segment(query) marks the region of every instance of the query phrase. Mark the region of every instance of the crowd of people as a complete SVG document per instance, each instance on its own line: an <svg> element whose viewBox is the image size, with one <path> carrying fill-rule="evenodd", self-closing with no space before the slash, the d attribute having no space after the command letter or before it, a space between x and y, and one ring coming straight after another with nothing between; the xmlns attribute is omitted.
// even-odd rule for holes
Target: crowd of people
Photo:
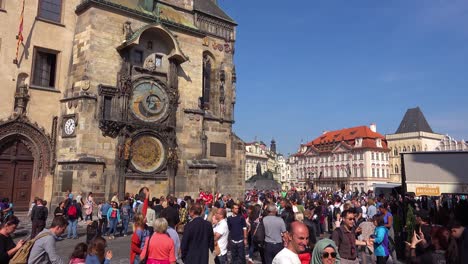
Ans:
<svg viewBox="0 0 468 264"><path fill-rule="evenodd" d="M30 241L13 241L12 236L19 222L13 211L13 205L9 204L2 212L2 221L0 225L0 263L9 263L10 259L26 257L29 263L111 263L112 252L106 249L108 240L131 235L129 248L130 264L147 263L170 264L182 262L188 264L208 263L211 250L215 263L234 263L253 264L255 259L267 264L340 263L397 263L397 259L406 263L468 263L468 231L465 227L467 223L468 203L464 195L444 195L440 197L403 197L399 195L376 195L370 191L365 193L338 191L300 191L293 189L287 191L255 190L246 191L245 196L237 199L227 195L200 190L198 197L177 197L173 195L151 197L149 188L142 188L138 194L126 194L123 200L118 199L117 193L108 201L95 202L91 192L85 198L79 193L75 195L70 192L54 211L50 228L45 228L49 212L44 199L37 198L32 204L29 214L32 224ZM86 243L78 243L69 259L64 259L56 253L55 244L58 240L78 238L77 226L80 221L87 227Z"/></svg>

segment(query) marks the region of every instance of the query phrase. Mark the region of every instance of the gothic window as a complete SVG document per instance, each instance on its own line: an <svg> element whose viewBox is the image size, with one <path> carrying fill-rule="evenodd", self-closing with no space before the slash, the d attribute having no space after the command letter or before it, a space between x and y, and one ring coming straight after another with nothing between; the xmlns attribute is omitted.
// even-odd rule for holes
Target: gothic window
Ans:
<svg viewBox="0 0 468 264"><path fill-rule="evenodd" d="M357 175L358 171L356 166L353 170L354 176L355 177L359 176Z"/></svg>
<svg viewBox="0 0 468 264"><path fill-rule="evenodd" d="M34 60L32 84L38 86L49 88L55 88L56 74L57 52L50 51L41 49L35 49L35 58Z"/></svg>
<svg viewBox="0 0 468 264"><path fill-rule="evenodd" d="M394 170L394 172L398 174L399 173L399 169L398 165L395 165Z"/></svg>
<svg viewBox="0 0 468 264"><path fill-rule="evenodd" d="M360 167L360 177L364 177L364 168L362 167Z"/></svg>
<svg viewBox="0 0 468 264"><path fill-rule="evenodd" d="M375 177L375 168L372 168L372 177Z"/></svg>
<svg viewBox="0 0 468 264"><path fill-rule="evenodd" d="M381 169L377 168L377 177L380 178L380 170Z"/></svg>
<svg viewBox="0 0 468 264"><path fill-rule="evenodd" d="M210 99L212 71L212 60L206 53L203 57L203 76L202 83L203 81L202 87L203 85L202 98L202 103L201 105L203 109L209 109L210 107Z"/></svg>
<svg viewBox="0 0 468 264"><path fill-rule="evenodd" d="M39 0L39 7L38 16L41 18L55 22L59 23L61 22L61 18L62 0Z"/></svg>
<svg viewBox="0 0 468 264"><path fill-rule="evenodd" d="M407 150L406 146L403 147L403 152L406 152Z"/></svg>

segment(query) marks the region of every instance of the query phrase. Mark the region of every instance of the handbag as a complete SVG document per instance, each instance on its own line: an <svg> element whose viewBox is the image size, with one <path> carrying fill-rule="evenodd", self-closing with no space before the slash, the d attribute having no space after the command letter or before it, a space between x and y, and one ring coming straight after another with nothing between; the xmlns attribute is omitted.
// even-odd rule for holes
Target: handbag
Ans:
<svg viewBox="0 0 468 264"><path fill-rule="evenodd" d="M148 256L150 244L150 241L152 237L152 235L150 235L150 236L147 243L149 243L146 246L146 251L145 258L140 260L139 264L147 264L148 260Z"/></svg>

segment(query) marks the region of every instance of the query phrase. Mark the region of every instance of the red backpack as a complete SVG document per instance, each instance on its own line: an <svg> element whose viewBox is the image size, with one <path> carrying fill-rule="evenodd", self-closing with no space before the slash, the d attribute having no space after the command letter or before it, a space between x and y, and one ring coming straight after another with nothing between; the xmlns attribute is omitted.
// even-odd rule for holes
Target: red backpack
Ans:
<svg viewBox="0 0 468 264"><path fill-rule="evenodd" d="M68 209L67 214L69 218L73 219L77 218L77 209L75 205L71 205Z"/></svg>

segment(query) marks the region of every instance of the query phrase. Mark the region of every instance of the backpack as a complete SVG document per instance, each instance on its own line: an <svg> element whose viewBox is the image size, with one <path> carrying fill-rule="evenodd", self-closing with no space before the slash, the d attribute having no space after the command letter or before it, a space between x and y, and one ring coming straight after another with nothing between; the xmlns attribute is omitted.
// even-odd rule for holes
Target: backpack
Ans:
<svg viewBox="0 0 468 264"><path fill-rule="evenodd" d="M67 214L70 219L76 219L77 217L77 210L76 205L72 205L68 208L67 213Z"/></svg>
<svg viewBox="0 0 468 264"><path fill-rule="evenodd" d="M260 221L257 225L253 235L253 241L258 245L263 245L265 238L265 228L263 222L264 221Z"/></svg>
<svg viewBox="0 0 468 264"><path fill-rule="evenodd" d="M333 215L332 213L333 220L336 220L337 219L337 215L341 213L340 207L336 207L336 205L333 209Z"/></svg>
<svg viewBox="0 0 468 264"><path fill-rule="evenodd" d="M24 244L15 254L10 260L9 264L27 264L30 253L33 246L36 241L46 236L51 235L49 232L45 232L35 237L34 239L26 241Z"/></svg>

